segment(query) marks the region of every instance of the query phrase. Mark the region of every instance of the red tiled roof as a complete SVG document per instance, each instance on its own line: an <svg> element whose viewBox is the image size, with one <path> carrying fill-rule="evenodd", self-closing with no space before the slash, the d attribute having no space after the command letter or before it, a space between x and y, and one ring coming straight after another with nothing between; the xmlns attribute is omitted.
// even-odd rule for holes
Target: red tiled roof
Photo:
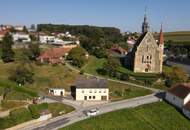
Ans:
<svg viewBox="0 0 190 130"><path fill-rule="evenodd" d="M175 86L168 90L168 92L182 99L184 99L190 92L190 84L179 84Z"/></svg>
<svg viewBox="0 0 190 130"><path fill-rule="evenodd" d="M117 45L114 46L109 50L119 52L120 54L127 53L127 50L126 50L121 47Z"/></svg>
<svg viewBox="0 0 190 130"><path fill-rule="evenodd" d="M62 47L64 48L53 48L42 53L39 57L40 59L43 58L41 59L54 58L59 58L63 56L67 53L69 53L72 48L66 48Z"/></svg>

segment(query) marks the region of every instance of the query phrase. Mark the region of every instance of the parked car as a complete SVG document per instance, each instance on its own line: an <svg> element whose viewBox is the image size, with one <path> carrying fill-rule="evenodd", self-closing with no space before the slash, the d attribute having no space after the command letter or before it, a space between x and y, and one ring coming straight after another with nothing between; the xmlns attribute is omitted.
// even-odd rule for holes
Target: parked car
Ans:
<svg viewBox="0 0 190 130"><path fill-rule="evenodd" d="M86 115L89 116L94 116L98 114L99 113L99 109L98 108L94 108L96 109L93 109L86 111Z"/></svg>

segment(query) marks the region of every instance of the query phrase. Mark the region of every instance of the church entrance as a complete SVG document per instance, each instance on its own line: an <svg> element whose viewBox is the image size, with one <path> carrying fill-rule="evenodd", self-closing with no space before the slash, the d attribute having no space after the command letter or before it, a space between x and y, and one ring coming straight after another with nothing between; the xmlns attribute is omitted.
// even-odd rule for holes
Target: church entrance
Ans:
<svg viewBox="0 0 190 130"><path fill-rule="evenodd" d="M148 72L150 70L147 68L145 68L145 72Z"/></svg>

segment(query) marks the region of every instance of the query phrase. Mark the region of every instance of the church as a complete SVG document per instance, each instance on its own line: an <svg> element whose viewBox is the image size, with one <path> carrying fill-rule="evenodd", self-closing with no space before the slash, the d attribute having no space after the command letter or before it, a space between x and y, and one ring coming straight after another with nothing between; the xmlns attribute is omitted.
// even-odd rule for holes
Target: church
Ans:
<svg viewBox="0 0 190 130"><path fill-rule="evenodd" d="M160 34L158 42L155 39L153 35L149 30L149 27L146 14L145 12L144 19L142 26L142 33L138 40L136 42L132 50L126 57L125 64L132 69L136 73L162 73L163 62L164 44L162 28L161 26Z"/></svg>

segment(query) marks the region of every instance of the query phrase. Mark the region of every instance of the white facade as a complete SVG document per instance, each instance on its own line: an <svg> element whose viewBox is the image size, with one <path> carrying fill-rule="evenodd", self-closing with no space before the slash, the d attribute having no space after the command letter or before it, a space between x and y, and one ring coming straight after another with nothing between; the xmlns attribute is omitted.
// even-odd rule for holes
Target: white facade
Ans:
<svg viewBox="0 0 190 130"><path fill-rule="evenodd" d="M49 94L56 96L65 96L65 89L59 88L50 88L49 90Z"/></svg>
<svg viewBox="0 0 190 130"><path fill-rule="evenodd" d="M109 100L109 89L107 88L76 88L76 100L82 101L86 100L91 101L105 101Z"/></svg>
<svg viewBox="0 0 190 130"><path fill-rule="evenodd" d="M15 26L14 29L18 31L23 31L24 30L24 26Z"/></svg>
<svg viewBox="0 0 190 130"><path fill-rule="evenodd" d="M16 41L28 42L31 42L31 39L29 35L27 34L23 34L15 33L17 34L12 34L13 39L14 43Z"/></svg>
<svg viewBox="0 0 190 130"><path fill-rule="evenodd" d="M55 36L39 36L39 42L42 43L50 43L48 42L53 43L55 40Z"/></svg>

